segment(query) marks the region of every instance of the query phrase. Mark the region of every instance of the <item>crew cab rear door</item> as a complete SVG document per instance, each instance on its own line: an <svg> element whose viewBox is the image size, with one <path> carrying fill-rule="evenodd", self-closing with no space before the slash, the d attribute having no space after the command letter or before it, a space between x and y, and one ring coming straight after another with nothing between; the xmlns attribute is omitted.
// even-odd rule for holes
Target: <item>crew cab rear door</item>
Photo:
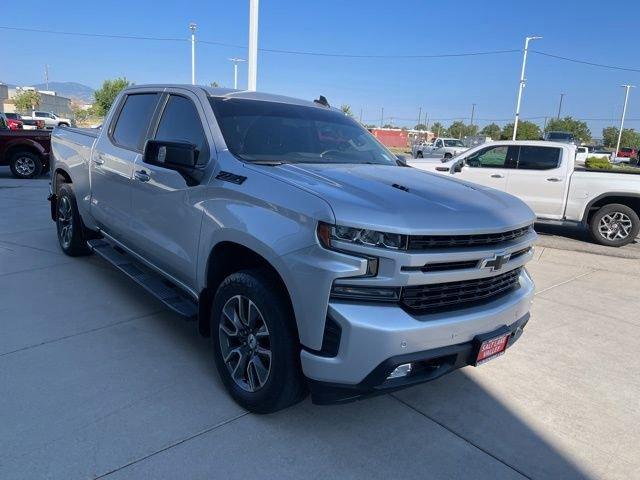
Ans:
<svg viewBox="0 0 640 480"><path fill-rule="evenodd" d="M523 200L540 218L559 219L563 217L569 169L567 162L573 162L574 158L563 157L564 148L560 146L526 145L519 145L516 168L510 171L507 183L507 191Z"/></svg>
<svg viewBox="0 0 640 480"><path fill-rule="evenodd" d="M143 157L137 157L131 185L132 199L132 219L133 249L155 265L188 287L194 287L199 236L203 212L195 206L193 199L201 187L175 170L145 163ZM204 128L205 113L199 98L189 91L177 89L163 96L156 126L150 137L156 140L191 143L197 147L198 169L205 170L211 156L213 144L207 137L208 129Z"/></svg>
<svg viewBox="0 0 640 480"><path fill-rule="evenodd" d="M161 95L155 91L150 93L132 93L125 96L120 102L108 128L102 132L94 148L90 164L91 180L91 214L102 230L125 244L130 240L131 228L131 186L135 161L141 154L156 109Z"/></svg>

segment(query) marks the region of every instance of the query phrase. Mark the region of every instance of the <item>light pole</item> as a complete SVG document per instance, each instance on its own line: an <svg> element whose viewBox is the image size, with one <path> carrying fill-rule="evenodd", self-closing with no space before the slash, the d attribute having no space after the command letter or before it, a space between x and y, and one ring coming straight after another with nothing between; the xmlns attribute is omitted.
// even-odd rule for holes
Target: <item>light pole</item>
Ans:
<svg viewBox="0 0 640 480"><path fill-rule="evenodd" d="M470 126L473 126L474 119L475 109L476 104L474 102L472 105L471 117L470 122Z"/></svg>
<svg viewBox="0 0 640 480"><path fill-rule="evenodd" d="M49 91L49 71L48 66L49 65L45 64L45 76L46 86L46 90Z"/></svg>
<svg viewBox="0 0 640 480"><path fill-rule="evenodd" d="M240 58L229 58L228 60L234 63L234 80L233 84L235 89L239 88L238 87L238 64L242 62L245 62L245 60Z"/></svg>
<svg viewBox="0 0 640 480"><path fill-rule="evenodd" d="M539 39L543 37L537 36L532 37L526 37L525 41L525 45L523 55L523 59L517 100L516 111L514 123L513 136L512 140L516 140L516 137L519 119L521 102L523 90L525 85L525 74L527 57L529 41Z"/></svg>
<svg viewBox="0 0 640 480"><path fill-rule="evenodd" d="M191 81L192 85L195 85L195 32L197 27L196 23L192 22L188 25L191 32Z"/></svg>
<svg viewBox="0 0 640 480"><path fill-rule="evenodd" d="M567 95L564 93L560 93L559 107L558 108L557 119L560 119L562 105L564 96Z"/></svg>
<svg viewBox="0 0 640 480"><path fill-rule="evenodd" d="M623 109L621 119L620 128L617 141L616 149L614 154L617 158L620 147L623 129L627 106L628 98L630 89L636 87L633 85L622 85L623 88L625 88L625 97Z"/></svg>
<svg viewBox="0 0 640 480"><path fill-rule="evenodd" d="M257 60L258 38L258 27L259 5L259 0L250 0L249 17L249 38L248 61L248 80L247 89L250 91L255 91L257 87Z"/></svg>

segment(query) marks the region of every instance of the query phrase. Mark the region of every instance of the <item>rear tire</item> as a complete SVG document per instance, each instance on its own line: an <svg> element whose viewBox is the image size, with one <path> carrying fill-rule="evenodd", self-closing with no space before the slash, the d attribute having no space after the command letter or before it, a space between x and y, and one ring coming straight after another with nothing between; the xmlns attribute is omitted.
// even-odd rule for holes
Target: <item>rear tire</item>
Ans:
<svg viewBox="0 0 640 480"><path fill-rule="evenodd" d="M42 173L42 161L38 155L27 151L22 152L17 152L12 155L9 162L10 169L14 177L21 179L29 179L37 177Z"/></svg>
<svg viewBox="0 0 640 480"><path fill-rule="evenodd" d="M417 151L416 158L423 158L423 152L419 151L418 153Z"/></svg>
<svg viewBox="0 0 640 480"><path fill-rule="evenodd" d="M589 229L592 237L597 243L608 246L619 247L626 245L634 241L640 230L640 219L635 211L626 205L618 204L610 204L602 207L593 214L589 223Z"/></svg>
<svg viewBox="0 0 640 480"><path fill-rule="evenodd" d="M450 153L445 153L444 158L446 160L448 160L452 158L452 154Z"/></svg>
<svg viewBox="0 0 640 480"><path fill-rule="evenodd" d="M300 346L292 310L283 291L278 286L278 282L268 270L256 269L237 272L227 277L222 283L215 294L210 319L214 358L220 377L230 395L240 406L254 413L272 413L302 401L306 394L306 384L300 364Z"/></svg>
<svg viewBox="0 0 640 480"><path fill-rule="evenodd" d="M57 192L56 213L56 221L57 233L60 246L64 253L70 256L84 256L90 254L91 250L86 243L86 231L78 211L74 193L70 184L63 183L59 187Z"/></svg>

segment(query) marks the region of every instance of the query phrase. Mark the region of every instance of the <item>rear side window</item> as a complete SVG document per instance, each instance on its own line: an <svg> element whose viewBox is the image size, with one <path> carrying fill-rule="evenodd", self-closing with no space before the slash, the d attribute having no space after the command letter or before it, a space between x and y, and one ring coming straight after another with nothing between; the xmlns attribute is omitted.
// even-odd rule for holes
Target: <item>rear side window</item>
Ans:
<svg viewBox="0 0 640 480"><path fill-rule="evenodd" d="M171 95L167 103L161 118L156 134L155 139L159 140L190 143L196 146L198 152L197 165L205 165L209 157L209 150L206 138L199 115L195 106L192 101L184 97L175 95Z"/></svg>
<svg viewBox="0 0 640 480"><path fill-rule="evenodd" d="M136 94L128 95L122 108L112 132L113 141L120 146L132 150L141 151L143 146L148 129L157 103L158 95L154 93L150 94Z"/></svg>
<svg viewBox="0 0 640 480"><path fill-rule="evenodd" d="M561 155L561 149L559 148L535 146L521 146L518 161L518 169L537 170L548 170L557 168L559 166Z"/></svg>

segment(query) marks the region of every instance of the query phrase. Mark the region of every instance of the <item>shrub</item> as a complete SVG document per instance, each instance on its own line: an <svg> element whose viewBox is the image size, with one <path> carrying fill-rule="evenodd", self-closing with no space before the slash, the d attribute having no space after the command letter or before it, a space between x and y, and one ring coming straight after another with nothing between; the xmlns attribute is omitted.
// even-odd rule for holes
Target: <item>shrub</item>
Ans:
<svg viewBox="0 0 640 480"><path fill-rule="evenodd" d="M599 157L588 157L585 162L586 168L591 169L602 169L609 170L613 168L613 166L608 159Z"/></svg>

